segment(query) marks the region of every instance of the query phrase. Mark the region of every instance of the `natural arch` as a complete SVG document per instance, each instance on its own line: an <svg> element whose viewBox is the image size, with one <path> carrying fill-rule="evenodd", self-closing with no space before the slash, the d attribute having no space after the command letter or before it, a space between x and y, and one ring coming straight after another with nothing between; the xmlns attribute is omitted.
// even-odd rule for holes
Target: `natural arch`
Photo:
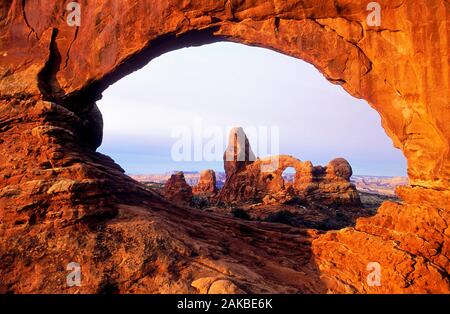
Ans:
<svg viewBox="0 0 450 314"><path fill-rule="evenodd" d="M323 291L324 287L336 291L401 292L448 291L449 267L445 257L450 255L447 233L450 167L449 148L450 132L448 98L448 37L446 32L448 1L380 1L384 16L381 28L366 25L366 1L268 1L151 1L123 7L119 2L82 1L82 24L76 28L67 26L63 2L51 1L28 2L12 0L0 7L0 56L0 94L1 168L0 199L2 224L20 235L11 246L2 230L2 251L12 255L11 247L18 250L32 243L62 259L61 254L51 250L45 242L29 242L25 233L20 233L16 226L24 225L34 230L44 221L51 221L56 233L62 232L56 226L70 226L75 239L80 236L78 228L93 228L92 252L97 252L100 245L111 250L111 244L96 227L109 219L123 219L131 206L145 206L158 212L147 211L144 216L166 227L164 220L179 221L185 213L182 209L167 209L162 201L142 190L135 182L124 176L120 168L106 157L93 151L101 143L102 123L95 102L106 87L163 52L186 46L226 40L273 49L314 64L331 83L339 84L353 96L366 99L381 115L384 128L395 144L406 156L411 187L398 191L406 204L385 203L376 217L359 220L355 228L321 236L313 242L312 250L316 266L308 265L310 277L302 279L310 286L296 286L297 291ZM383 266L385 282L381 287L367 287L365 264L376 260ZM245 284L248 291L275 291L274 283L282 279L276 275L268 279L262 271L264 280L253 279ZM93 272L87 276L89 283L85 291L92 291L114 279L101 278ZM186 279L180 279L166 291L191 291ZM175 264L174 252L183 256L169 236L172 249L160 253ZM30 291L57 291L57 282L49 280L46 287L31 286ZM18 269L26 269L26 264L15 266L1 265L7 278ZM116 279L130 276L122 267ZM164 228L153 230L155 245L158 233L164 233ZM68 240L66 248L77 247L76 241ZM108 229L110 233L118 232L122 238L127 231ZM208 222L208 218L199 215L196 219ZM188 227L179 233L189 234ZM86 223L86 227L79 227L78 222ZM121 291L132 289L123 285ZM112 266L115 255L110 253ZM359 259L352 258L356 251Z"/></svg>
<svg viewBox="0 0 450 314"><path fill-rule="evenodd" d="M411 14L410 5L386 1L382 6L390 18L385 19L383 28L369 28L365 22L366 15L365 2L345 3L325 1L320 6L273 2L247 4L230 1L207 3L197 1L180 4L176 1L167 1L156 6L140 3L128 11L121 8L119 3L86 3L83 13L84 21L79 28L70 28L65 21L63 4L46 3L28 3L23 7L15 2L4 6L2 15L9 17L2 29L5 34L3 49L9 53L4 62L12 68L3 79L1 91L5 96L17 93L42 94L47 98L60 101L77 111L85 111L89 101L99 97L104 88L163 52L190 45L197 45L220 40L229 40L276 50L314 64L331 82L339 84L355 97L366 99L381 115L384 127L396 146L403 150L409 163L409 174L412 184L429 187L447 185L449 176L448 155L448 124L439 110L447 110L445 97L430 97L439 87L445 91L448 87L448 68L445 58L432 58L439 49L438 43L432 43L420 60L413 52L421 50L426 40L422 35L409 29L406 22ZM436 16L435 30L439 30L437 16L447 9L445 1L436 1L434 5L424 4L431 17ZM8 30L23 23L22 36L30 40L20 45ZM432 74L418 65L428 58L434 62ZM395 66L391 57L379 58L379 48L388 49L390 55L396 55ZM32 53L17 61L11 56L20 56L24 46L31 48ZM411 3L412 11L421 10L420 4ZM39 74L39 80L21 79L26 76L34 77ZM421 83L411 87L411 77ZM426 32L431 32L434 24L430 24ZM55 7L45 11L43 7Z"/></svg>

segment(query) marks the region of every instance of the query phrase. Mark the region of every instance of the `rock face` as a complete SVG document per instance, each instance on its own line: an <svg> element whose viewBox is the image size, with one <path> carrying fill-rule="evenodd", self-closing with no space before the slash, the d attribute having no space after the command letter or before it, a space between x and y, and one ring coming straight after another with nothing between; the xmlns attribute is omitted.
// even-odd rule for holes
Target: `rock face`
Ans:
<svg viewBox="0 0 450 314"><path fill-rule="evenodd" d="M354 184L349 181L352 174L352 169L349 163L344 158L336 158L329 162L326 167L319 166L315 166L311 169L309 166L303 169L303 171L307 170L306 177L304 173L303 178L299 178L299 182L296 186L297 191L308 201L334 207L345 206L361 206L359 195Z"/></svg>
<svg viewBox="0 0 450 314"><path fill-rule="evenodd" d="M444 0L417 0L380 1L382 18L380 27L367 25L367 1L327 0L319 1L239 1L177 0L125 2L83 1L80 27L69 27L64 2L55 0L27 1L11 0L0 4L0 256L0 292L201 292L191 284L201 278L220 278L219 291L272 292L449 292L450 128L448 54L449 2ZM364 99L380 114L383 126L397 148L401 149L408 161L408 175L411 186L397 189L403 204L384 202L377 215L359 220L355 227L318 235L316 231L252 222L241 223L222 217L210 217L204 213L173 206L129 178L110 158L95 152L102 140L102 120L95 103L108 86L164 52L188 46L214 42L225 40L272 49L312 63L332 83L341 85L351 95ZM66 265L71 262L80 262L83 280L80 287L66 285ZM381 285L369 285L367 265L375 261L381 266Z"/></svg>
<svg viewBox="0 0 450 314"><path fill-rule="evenodd" d="M218 197L219 201L230 204L237 203L257 203L262 201L266 204L281 204L289 202L295 198L308 203L317 203L327 206L339 207L343 206L352 207L361 206L359 195L355 187L350 181L352 169L349 163L343 158L334 159L325 167L312 165L310 161L303 162L291 156L285 155L279 155L253 161L247 160L244 165L236 159L232 161L224 161L226 170L228 169L226 181ZM232 146L243 147L244 141L247 151L252 151L247 138L242 128L238 128L241 134L241 142L235 140L235 128L231 132L229 139L233 141L228 144L227 151L240 151ZM293 183L286 182L282 175L285 170L291 166L296 171Z"/></svg>
<svg viewBox="0 0 450 314"><path fill-rule="evenodd" d="M215 197L218 191L216 184L216 175L214 171L210 169L206 170L200 171L200 175L198 183L192 189L193 194L199 196L205 197L206 198L211 199Z"/></svg>
<svg viewBox="0 0 450 314"><path fill-rule="evenodd" d="M188 204L192 199L193 195L191 186L187 184L183 172L178 172L170 176L169 180L165 183L163 192L165 198L175 203L183 203Z"/></svg>
<svg viewBox="0 0 450 314"><path fill-rule="evenodd" d="M224 166L226 177L229 178L236 173L243 169L248 165L252 163L256 158L250 146L249 141L242 127L235 127L230 130L229 137L228 145L224 153Z"/></svg>
<svg viewBox="0 0 450 314"><path fill-rule="evenodd" d="M313 242L313 251L315 255L315 259L322 272L321 278L326 285L328 290L338 293L362 293L366 292L381 293L416 293L449 292L448 272L449 268L448 258L450 251L448 237L448 205L439 202L439 197L428 189L406 187L402 187L397 190L398 195L404 200L404 204L389 202L384 202L376 215L370 218L359 218L355 227L329 232ZM379 275L380 285L369 286L367 277L373 270L367 271L368 263L378 263L380 271ZM347 272L341 273L340 269L349 269L354 268L354 274ZM443 202L448 202L450 195L445 192Z"/></svg>

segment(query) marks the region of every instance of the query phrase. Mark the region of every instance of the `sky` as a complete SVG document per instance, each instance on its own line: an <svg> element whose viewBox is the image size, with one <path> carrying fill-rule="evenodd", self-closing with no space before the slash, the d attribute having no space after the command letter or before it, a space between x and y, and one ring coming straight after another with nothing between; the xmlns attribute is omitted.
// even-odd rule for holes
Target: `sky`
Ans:
<svg viewBox="0 0 450 314"><path fill-rule="evenodd" d="M364 101L352 97L339 86L331 84L315 67L303 61L266 49L224 42L172 51L152 60L143 68L123 78L104 91L102 99L97 102L104 118L104 138L99 151L110 156L130 174L164 173L176 170L193 171L208 169L223 171L222 155L226 145L229 129L235 126L242 126L250 139L250 143L257 156L280 154L292 155L301 160L309 160L315 165L325 165L336 157L346 158L352 166L354 174L391 176L406 175L406 161L401 151L393 147L391 140L382 129L379 114Z"/></svg>

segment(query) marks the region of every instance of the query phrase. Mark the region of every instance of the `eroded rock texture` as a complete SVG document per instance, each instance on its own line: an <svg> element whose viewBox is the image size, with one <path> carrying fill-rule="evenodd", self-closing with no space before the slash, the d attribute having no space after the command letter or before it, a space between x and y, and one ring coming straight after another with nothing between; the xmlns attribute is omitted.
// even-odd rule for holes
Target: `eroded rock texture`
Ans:
<svg viewBox="0 0 450 314"><path fill-rule="evenodd" d="M189 204L192 199L193 194L191 186L187 184L183 172L178 172L173 174L172 174L168 181L165 183L163 193L165 198L173 202L178 203L182 203Z"/></svg>
<svg viewBox="0 0 450 314"><path fill-rule="evenodd" d="M182 1L82 1L81 27L70 27L66 22L65 2L53 0L31 1L9 0L0 4L0 288L4 292L225 292L449 292L449 231L450 125L448 49L449 2L444 0L380 0L382 21L379 27L367 26L367 1L328 0L284 1L273 0L225 1L202 0ZM350 94L364 99L379 112L386 132L406 156L411 187L398 189L403 204L385 203L376 216L359 220L355 227L319 235L315 231L253 222L239 223L234 220L170 205L132 180L109 158L94 151L101 144L102 123L95 102L107 86L164 52L187 46L213 42L226 40L269 48L312 63L332 83L339 84ZM81 287L67 287L66 280L68 262L80 262L83 274ZM381 286L368 286L366 278L370 261L381 265Z"/></svg>
<svg viewBox="0 0 450 314"><path fill-rule="evenodd" d="M208 199L214 199L218 193L218 189L216 185L216 175L214 171L215 170L208 169L200 172L199 182L192 189L193 194L199 196L204 197Z"/></svg>
<svg viewBox="0 0 450 314"><path fill-rule="evenodd" d="M352 169L349 163L343 158L332 159L326 167L312 165L310 161L303 162L289 155L277 155L260 159L255 157L248 139L242 128L233 128L230 133L227 149L224 155L224 161L227 177L218 197L219 201L229 204L238 203L257 203L262 202L266 204L284 204L296 199L304 203L317 204L333 207L361 207L361 202L356 188L350 181ZM294 182L286 182L282 176L287 167L295 170ZM230 158L229 152L240 152L235 154ZM239 138L235 135L239 129Z"/></svg>
<svg viewBox="0 0 450 314"><path fill-rule="evenodd" d="M224 167L227 180L228 179L245 168L246 166L251 164L255 161L256 157L252 150L248 139L242 127L235 127L230 130L227 148L224 153Z"/></svg>

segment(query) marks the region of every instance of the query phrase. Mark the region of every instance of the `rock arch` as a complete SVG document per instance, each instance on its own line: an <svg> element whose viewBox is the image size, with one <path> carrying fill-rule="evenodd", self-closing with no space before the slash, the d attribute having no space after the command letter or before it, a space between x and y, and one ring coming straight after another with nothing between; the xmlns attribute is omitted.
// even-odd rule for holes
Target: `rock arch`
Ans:
<svg viewBox="0 0 450 314"><path fill-rule="evenodd" d="M443 0L399 1L381 0L382 24L377 29L366 26L366 1L325 0L321 1L197 1L138 1L133 6L114 1L82 0L82 20L80 28L67 25L64 3L56 0L34 1L12 0L0 5L0 116L1 148L0 217L4 226L35 225L51 218L55 226L66 226L78 221L92 222L117 215L121 211L114 204L133 204L137 198L129 194L149 196L110 159L93 151L101 143L102 123L95 102L106 87L163 52L186 46L225 40L272 49L311 62L332 83L339 84L352 95L364 99L381 114L383 126L395 145L403 151L408 161L408 173L412 187L400 189L398 193L404 199L405 205L385 203L376 217L359 221L355 229L328 234L314 241L313 251L328 288L334 291L448 291L449 257L448 228L450 162L449 149L450 127L448 46L449 3ZM381 265L396 265L403 261L403 267L383 271L386 285L369 289L364 282L365 261L379 258ZM352 260L350 247L359 252L359 261ZM359 273L342 270L353 263ZM91 284L95 286L97 276L91 275ZM153 204L160 204L155 195ZM335 250L344 250L338 257Z"/></svg>
<svg viewBox="0 0 450 314"><path fill-rule="evenodd" d="M348 2L324 1L319 5L289 1L249 2L227 1L159 1L152 4L143 2L129 8L114 2L85 1L82 11L83 22L79 28L69 27L65 20L66 14L64 4L48 0L37 3L12 1L1 7L1 15L6 17L2 23L2 82L0 92L5 98L20 94L43 96L48 99L59 101L76 112L89 111L92 101L101 96L102 90L128 73L137 69L159 54L185 46L202 44L222 40L228 40L272 49L304 60L313 64L332 82L340 85L355 97L364 98L380 113L384 127L396 146L403 150L408 161L411 184L427 187L448 187L449 169L448 124L445 118L449 115L448 97L442 97L441 91L448 91L448 58L435 53L446 49L446 33L439 26L441 22L448 23L444 15L449 5L444 1L423 2L381 1L384 18L381 28L370 28L365 22L367 14L365 1ZM416 18L412 12L427 12L428 26L421 32L410 27L408 21ZM379 49L384 49L387 53L380 56ZM433 33L439 40L429 40Z"/></svg>
<svg viewBox="0 0 450 314"><path fill-rule="evenodd" d="M293 168L295 171L295 175L293 185L300 180L301 176L300 175L303 171L305 167L305 163L298 159L292 156L288 155L281 155L277 157L277 169L267 175L273 175L273 180L277 182L277 187L280 187L284 185L284 180L282 176L283 172L288 168ZM271 163L270 156L267 162ZM261 162L264 163L265 159L262 159Z"/></svg>

